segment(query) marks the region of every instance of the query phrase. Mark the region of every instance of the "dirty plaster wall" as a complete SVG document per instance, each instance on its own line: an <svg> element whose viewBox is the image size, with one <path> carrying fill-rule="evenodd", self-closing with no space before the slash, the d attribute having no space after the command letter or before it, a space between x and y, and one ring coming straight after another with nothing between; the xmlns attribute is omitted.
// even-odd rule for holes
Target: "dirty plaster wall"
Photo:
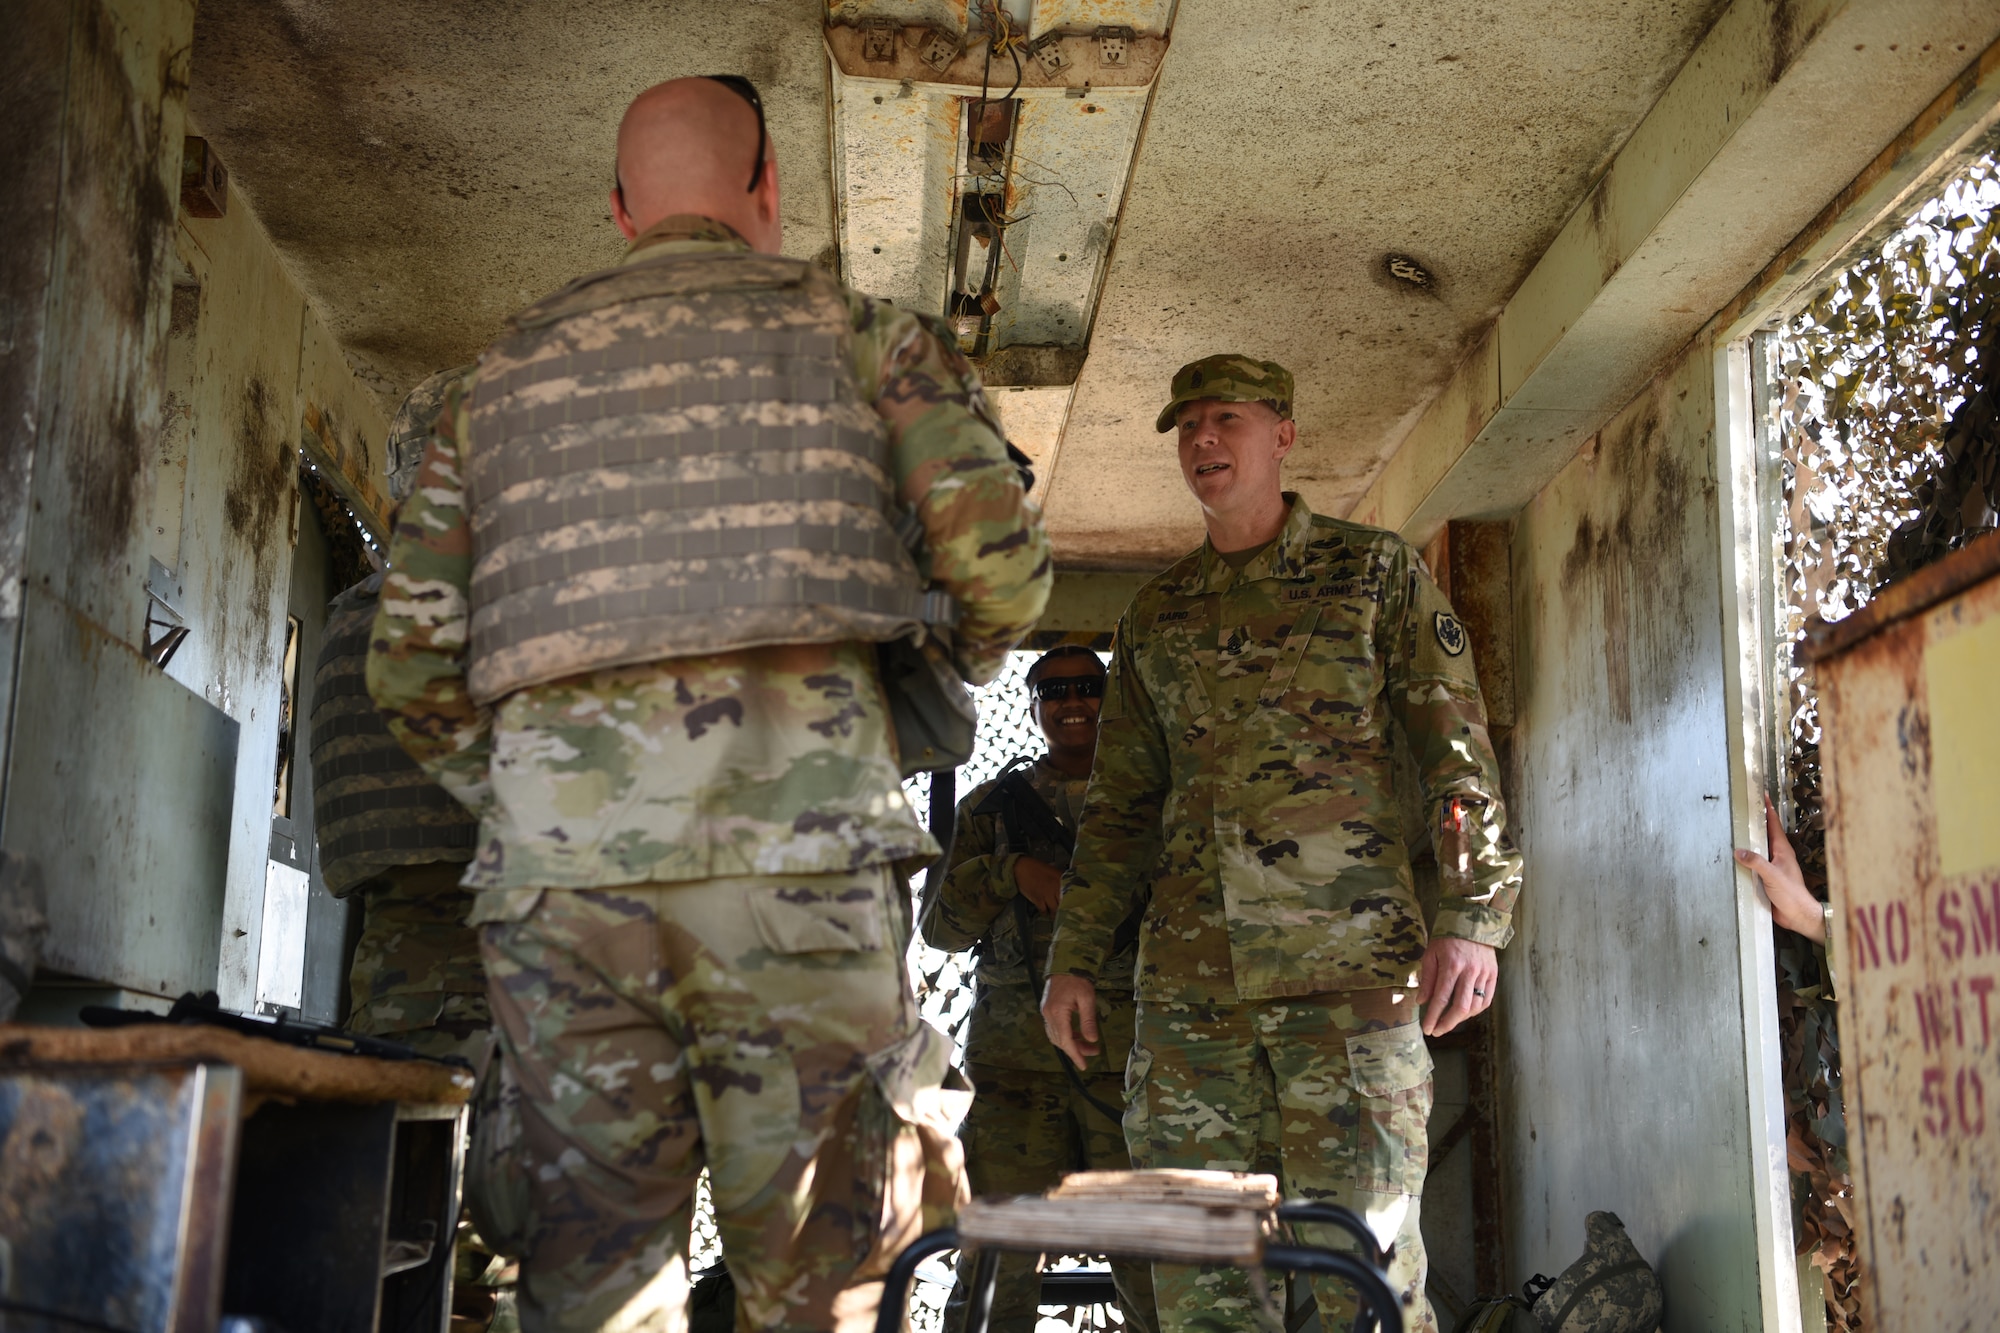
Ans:
<svg viewBox="0 0 2000 1333"><path fill-rule="evenodd" d="M74 995L76 982L162 996L218 986L226 1004L250 1007L261 924L300 424L310 405L342 470L378 476L386 420L310 312L243 199L213 222L178 216L194 17L193 0L24 0L8 9L9 41L0 58L0 105L7 109L10 190L0 206L10 240L0 259L0 659L0 846L40 868L52 927L43 948L43 982ZM192 631L166 672L146 657L149 588L166 585Z"/></svg>
<svg viewBox="0 0 2000 1333"><path fill-rule="evenodd" d="M1518 940L1505 954L1502 1058L1510 1271L1516 1284L1535 1271L1554 1275L1581 1253L1586 1213L1615 1211L1666 1283L1668 1330L1761 1327L1732 842L1717 490L1714 478L1712 348L1697 338L1520 513L1514 543L1519 714L1511 754L1518 826L1529 874Z"/></svg>
<svg viewBox="0 0 2000 1333"><path fill-rule="evenodd" d="M0 207L7 243L0 273L0 623L0 736L5 738L0 844L41 871L52 925L42 961L54 969L163 992L213 976L219 892L221 821L214 776L234 755L233 727L143 659L152 446L160 431L173 235L194 9L193 0L22 0L8 7L6 53L0 60L0 103L5 109L8 190ZM215 835L183 855L180 841L199 831Z"/></svg>
<svg viewBox="0 0 2000 1333"><path fill-rule="evenodd" d="M357 378L286 270L246 198L235 192L223 218L181 217L177 239L196 310L187 338L188 365L171 389L170 407L186 416L187 459L179 542L158 556L176 571L191 632L168 672L236 720L241 728L217 985L223 1004L248 1010L254 1003L272 820L288 588L299 517L298 452L307 416L321 422L320 437L344 462L380 481L388 423L372 391ZM301 666L302 685L310 680L310 658Z"/></svg>

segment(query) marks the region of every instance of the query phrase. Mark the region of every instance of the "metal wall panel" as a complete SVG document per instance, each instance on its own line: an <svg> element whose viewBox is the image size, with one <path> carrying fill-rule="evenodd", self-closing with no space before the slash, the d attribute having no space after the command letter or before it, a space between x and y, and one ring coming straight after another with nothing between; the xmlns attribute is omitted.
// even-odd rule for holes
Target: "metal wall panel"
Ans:
<svg viewBox="0 0 2000 1333"><path fill-rule="evenodd" d="M1992 704L2000 657L2000 538L1987 538L1986 579L1818 664L1826 787L1828 865L1835 916L1832 951L1841 999L1842 1046L1853 1178L1863 1223L1859 1236L1871 1326L1883 1332L1991 1327L2000 1279L2000 1067L1994 1059L2000 977L2000 716Z"/></svg>
<svg viewBox="0 0 2000 1333"><path fill-rule="evenodd" d="M51 927L42 954L44 966L162 996L215 986L238 745L238 723L152 666L140 654L31 585L24 606L20 682L24 705L17 718L0 844L40 863L47 887Z"/></svg>
<svg viewBox="0 0 2000 1333"><path fill-rule="evenodd" d="M1732 859L1730 729L1725 703L1720 514L1711 462L1715 421L1710 349L1699 341L1606 427L1518 517L1515 537L1516 723L1510 746L1516 824L1527 863L1518 939L1503 954L1499 1006L1510 1279L1559 1271L1582 1251L1585 1214L1603 1208L1618 1213L1667 1288L1667 1330L1787 1328L1781 1301L1765 1297L1792 1280L1788 1213L1780 1236L1759 1220L1760 1199L1784 1154L1755 1121L1745 1010L1772 1004L1768 971L1754 993L1743 958L1769 921L1745 910Z"/></svg>

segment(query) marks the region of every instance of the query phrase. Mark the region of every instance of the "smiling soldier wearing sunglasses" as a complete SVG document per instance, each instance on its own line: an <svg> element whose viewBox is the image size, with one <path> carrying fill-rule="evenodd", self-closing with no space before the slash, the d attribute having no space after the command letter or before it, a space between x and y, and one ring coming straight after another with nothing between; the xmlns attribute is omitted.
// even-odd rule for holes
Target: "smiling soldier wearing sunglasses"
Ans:
<svg viewBox="0 0 2000 1333"><path fill-rule="evenodd" d="M909 916L897 866L939 853L906 799L880 655L890 643L949 643L950 667L974 684L990 678L1044 607L1050 580L1048 542L973 371L940 324L843 288L815 264L782 256L777 169L756 89L736 75L669 81L638 96L619 127L612 218L632 244L624 261L531 305L447 398L394 535L367 672L371 691L405 750L481 819L469 874L501 1058L482 1099L467 1181L485 1236L522 1260L518 1303L524 1333L686 1329L689 1226L697 1178L706 1165L744 1329L872 1329L886 1264L916 1234L948 1217L963 1187L955 1123L970 1099L943 1036L919 1022L903 962ZM899 534L908 515L920 530L925 577Z"/></svg>
<svg viewBox="0 0 2000 1333"><path fill-rule="evenodd" d="M1083 1062L1080 1072L1046 1039L1036 1007L1064 871L1096 746L1105 672L1095 652L1067 645L1041 656L1028 671L1032 713L1049 746L1044 755L974 789L960 804L945 872L928 882L919 917L920 933L935 949L975 952L975 999L967 1024L965 1062L976 1091L973 1106L961 1130L973 1193L981 1197L1041 1193L1075 1170L1126 1170L1131 1166L1120 1124L1125 1057L1132 1040L1135 915L1103 970L1099 996L1104 1051ZM1034 1333L1040 1277L1034 1257L1002 1255L991 1315L993 1333ZM1143 1263L1112 1266L1128 1331L1150 1333L1155 1327L1150 1269ZM945 1333L962 1328L969 1265L961 1265L961 1280L946 1310Z"/></svg>

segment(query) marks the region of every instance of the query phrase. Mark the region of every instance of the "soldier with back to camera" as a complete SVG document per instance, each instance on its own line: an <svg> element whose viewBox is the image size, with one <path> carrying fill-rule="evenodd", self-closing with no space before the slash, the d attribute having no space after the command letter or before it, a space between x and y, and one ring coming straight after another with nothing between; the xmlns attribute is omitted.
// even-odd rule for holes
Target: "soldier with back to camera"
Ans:
<svg viewBox="0 0 2000 1333"><path fill-rule="evenodd" d="M359 1034L390 1038L430 1055L478 1056L491 1025L477 932L466 923L473 897L459 882L473 856L478 822L457 799L424 774L395 740L368 695L363 673L383 577L379 572L340 594L330 606L313 685L311 735L315 823L323 882L334 896L358 895L364 923L350 971L352 1006L345 1026ZM389 490L394 501L405 501L446 388L470 367L430 375L409 394L395 417L387 446Z"/></svg>
<svg viewBox="0 0 2000 1333"><path fill-rule="evenodd" d="M686 1328L688 1236L696 1179L706 1165L742 1328L816 1330L872 1327L888 1259L926 1226L948 1217L963 1187L949 1042L918 1019L904 964L910 909L898 870L938 853L904 796L882 672L896 641L948 639L959 676L985 681L1041 613L1051 578L1047 540L971 369L936 322L844 289L816 265L780 257L779 188L756 89L738 77L676 79L640 94L620 124L612 215L631 246L622 265L582 278L525 310L449 398L392 543L368 681L406 749L481 816L480 851L470 870L504 1075L468 1176L493 1241L521 1257L519 1307L524 1331Z"/></svg>
<svg viewBox="0 0 2000 1333"><path fill-rule="evenodd" d="M1126 1170L1132 1166L1121 1128L1125 1057L1131 1046L1135 915L1115 942L1098 991L1103 1051L1078 1070L1049 1041L1038 1018L1039 986L1049 946L1062 872L1067 866L1095 747L1105 673L1098 656L1087 648L1065 645L1042 655L1026 674L1033 716L1048 744L1047 753L976 788L960 803L946 866L927 886L919 919L920 934L935 949L974 951L977 961L974 1002L967 1023L964 1060L976 1094L961 1131L971 1188L977 1197L1042 1193L1074 1170ZM1034 1333L1041 1280L1038 1263L1030 1256L1002 1255L989 1325L997 1333ZM1151 1273L1144 1263L1115 1263L1112 1270L1127 1329L1148 1333L1154 1328ZM968 1299L969 1266L964 1265L947 1309L946 1328L959 1328Z"/></svg>
<svg viewBox="0 0 2000 1333"><path fill-rule="evenodd" d="M1120 922L1143 900L1126 1130L1133 1157L1149 1166L1276 1170L1284 1193L1351 1206L1395 1252L1389 1273L1414 1329L1432 1329L1418 1211L1426 1167L1431 1063L1423 1035L1444 1033L1490 1005L1520 883L1466 634L1410 546L1395 534L1318 515L1280 485L1280 464L1295 442L1292 376L1277 364L1221 354L1182 367L1156 428L1176 434L1181 474L1201 509L1209 540L1141 589L1119 623L1089 791L1059 910L1043 1011L1052 1039L1081 1061L1101 1045L1098 994ZM1258 1325L1246 1278L1235 1270L1154 1266L1162 1329L1248 1329ZM1391 748L1399 728L1419 776L1443 879L1443 896L1428 929L1413 884ZM1346 1327L1353 1303L1340 1282L1314 1284L1324 1326ZM1260 1128L1277 1126L1276 1161L1260 1145ZM1302 1227L1309 1243L1335 1243L1333 1233Z"/></svg>

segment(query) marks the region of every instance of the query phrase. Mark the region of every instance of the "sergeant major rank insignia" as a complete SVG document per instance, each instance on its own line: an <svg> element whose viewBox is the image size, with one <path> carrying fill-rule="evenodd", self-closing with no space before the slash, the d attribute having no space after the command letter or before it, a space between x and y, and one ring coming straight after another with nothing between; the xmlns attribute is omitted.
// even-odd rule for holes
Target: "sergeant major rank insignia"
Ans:
<svg viewBox="0 0 2000 1333"><path fill-rule="evenodd" d="M1435 633L1439 643L1447 655L1454 657L1461 655L1467 647L1467 635L1462 623L1452 614L1441 611L1434 614Z"/></svg>

